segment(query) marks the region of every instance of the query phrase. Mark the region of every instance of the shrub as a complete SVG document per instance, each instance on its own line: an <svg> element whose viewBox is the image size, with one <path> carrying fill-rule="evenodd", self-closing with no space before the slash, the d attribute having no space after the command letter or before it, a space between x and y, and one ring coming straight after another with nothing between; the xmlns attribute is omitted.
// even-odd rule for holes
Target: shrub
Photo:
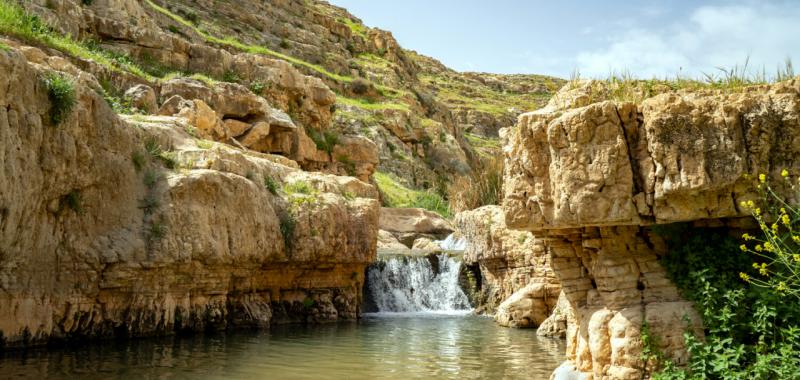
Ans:
<svg viewBox="0 0 800 380"><path fill-rule="evenodd" d="M293 246L294 236L296 225L296 220L294 216L289 212L285 212L280 215L280 230L282 235L284 239L285 248L290 251Z"/></svg>
<svg viewBox="0 0 800 380"><path fill-rule="evenodd" d="M777 195L773 188L767 181L765 174L759 175L757 188L761 196L761 201L759 206L754 201L742 202L741 207L751 210L753 216L758 223L761 231L760 236L742 235L745 243L740 246L741 250L750 254L757 260L752 267L757 270L758 275L751 277L746 273L741 273L739 277L755 286L771 289L781 295L790 296L800 301L800 233L800 207L793 206ZM784 169L780 175L786 183L782 186L794 188L788 172ZM800 190L797 197L800 199Z"/></svg>
<svg viewBox="0 0 800 380"><path fill-rule="evenodd" d="M343 165L346 172L349 176L355 177L357 173L355 161L347 155L341 154L336 157L336 160Z"/></svg>
<svg viewBox="0 0 800 380"><path fill-rule="evenodd" d="M663 261L664 266L685 297L693 301L700 312L706 332L704 340L688 333L684 335L690 356L687 368L679 368L671 363L666 363L662 371L654 375L653 379L800 379L800 305L797 301L798 278L790 275L800 270L800 246L794 237L800 220L798 210L776 194L766 182L766 176L761 175L758 186L762 196L759 202L745 202L744 206L749 207L760 226L760 233L755 236L744 234L742 245L724 231L709 229L692 229L684 225L673 225L660 228L658 232L666 237L672 250ZM788 173L784 172L784 178L790 183ZM773 225L767 221L776 219ZM753 256L758 262L752 264Z"/></svg>
<svg viewBox="0 0 800 380"><path fill-rule="evenodd" d="M175 34L180 34L180 30L177 26L173 25L169 25L168 27L168 31Z"/></svg>
<svg viewBox="0 0 800 380"><path fill-rule="evenodd" d="M166 237L167 229L166 223L160 219L158 220L153 220L150 224L149 230L148 231L148 235L151 240L157 240L162 239L165 235Z"/></svg>
<svg viewBox="0 0 800 380"><path fill-rule="evenodd" d="M48 97L51 103L50 114L51 121L56 125L60 124L69 116L77 102L75 89L73 81L65 75L53 72L45 74L44 81L48 93Z"/></svg>
<svg viewBox="0 0 800 380"><path fill-rule="evenodd" d="M363 95L369 92L371 86L370 82L364 79L360 78L356 78L349 85L350 89L354 94L359 95Z"/></svg>
<svg viewBox="0 0 800 380"><path fill-rule="evenodd" d="M447 190L451 208L457 212L473 209L487 205L499 205L502 200L502 193L504 162L502 156L497 156L483 162L482 166L474 171L472 175L463 177L456 178Z"/></svg>
<svg viewBox="0 0 800 380"><path fill-rule="evenodd" d="M223 74L223 81L226 82L233 83L237 83L241 81L241 78L236 72L229 70Z"/></svg>
<svg viewBox="0 0 800 380"><path fill-rule="evenodd" d="M294 194L313 195L316 193L316 189L313 188L308 182L302 181L295 182L284 185L284 190L287 194L292 195Z"/></svg>
<svg viewBox="0 0 800 380"><path fill-rule="evenodd" d="M274 195L278 195L278 184L276 180L272 177L268 175L264 176L264 184L268 191Z"/></svg>
<svg viewBox="0 0 800 380"><path fill-rule="evenodd" d="M281 39L279 46L284 49L289 49L291 46L289 42L285 39Z"/></svg>
<svg viewBox="0 0 800 380"><path fill-rule="evenodd" d="M71 210L77 213L83 212L82 199L81 193L77 190L72 190L62 198L62 205L64 205Z"/></svg>
<svg viewBox="0 0 800 380"><path fill-rule="evenodd" d="M334 148L339 142L339 135L332 131L328 131L320 132L310 128L307 128L308 135L316 145L317 149L324 151L329 154L332 154Z"/></svg>
<svg viewBox="0 0 800 380"><path fill-rule="evenodd" d="M254 93L258 95L262 95L266 87L264 83L260 81L255 81L250 84L250 90Z"/></svg>
<svg viewBox="0 0 800 380"><path fill-rule="evenodd" d="M137 172L141 170L145 165L146 163L146 159L144 155L139 151L137 150L132 153L131 158L134 166Z"/></svg>

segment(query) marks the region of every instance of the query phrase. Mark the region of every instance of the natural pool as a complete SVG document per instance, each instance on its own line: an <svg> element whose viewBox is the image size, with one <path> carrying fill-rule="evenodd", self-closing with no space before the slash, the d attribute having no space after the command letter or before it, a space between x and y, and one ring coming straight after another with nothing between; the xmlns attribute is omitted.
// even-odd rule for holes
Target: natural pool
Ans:
<svg viewBox="0 0 800 380"><path fill-rule="evenodd" d="M462 313L434 313L377 314L365 315L360 322L313 326L280 326L267 331L234 332L193 336L92 343L73 348L56 348L7 353L0 357L0 378L113 379L433 379L443 378L476 379L547 379L563 359L564 350L563 341L538 337L535 330L518 330L498 327L489 319Z"/></svg>

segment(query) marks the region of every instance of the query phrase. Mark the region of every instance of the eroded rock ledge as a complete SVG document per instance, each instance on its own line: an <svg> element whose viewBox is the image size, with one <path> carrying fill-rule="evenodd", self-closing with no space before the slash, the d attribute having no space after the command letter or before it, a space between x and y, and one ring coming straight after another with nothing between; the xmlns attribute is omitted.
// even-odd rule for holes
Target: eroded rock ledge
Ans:
<svg viewBox="0 0 800 380"><path fill-rule="evenodd" d="M464 255L464 262L469 265L478 265L480 269L482 294L479 312L494 313L496 321L503 326L516 327L537 327L545 321L556 306L560 291L560 285L551 268L550 259L541 240L534 237L530 232L510 230L506 228L502 209L498 206L486 206L475 210L467 211L457 214L455 221L464 237L469 242Z"/></svg>
<svg viewBox="0 0 800 380"><path fill-rule="evenodd" d="M738 204L754 197L752 183L742 176L764 173L777 178L783 168L796 175L800 169L800 79L768 86L756 87L737 92L669 93L645 100L641 105L606 101L593 104L575 89L558 95L542 110L520 116L517 129L504 132L506 164L503 207L508 228L532 231L542 242L567 299L575 311L576 321L568 326L568 357L581 372L590 373L597 379L639 379L642 375L640 328L646 320L652 333L659 338L664 352L679 364L687 357L681 334L687 329L684 316L689 317L689 328L702 333L699 319L691 304L683 300L657 260L669 251L662 238L652 231L652 225L679 222L692 222L729 229L747 228L747 214Z"/></svg>
<svg viewBox="0 0 800 380"><path fill-rule="evenodd" d="M282 157L243 150L193 137L190 121L180 117L132 116L123 120L114 113L98 93L96 80L55 56L32 64L16 48L0 53L0 127L0 271L0 348L42 344L54 338L142 336L286 322L317 322L356 318L359 311L365 266L375 259L380 206L375 188L354 178L302 172L294 162ZM55 126L49 118L51 104L41 76L55 69L72 73L78 102L65 121Z"/></svg>

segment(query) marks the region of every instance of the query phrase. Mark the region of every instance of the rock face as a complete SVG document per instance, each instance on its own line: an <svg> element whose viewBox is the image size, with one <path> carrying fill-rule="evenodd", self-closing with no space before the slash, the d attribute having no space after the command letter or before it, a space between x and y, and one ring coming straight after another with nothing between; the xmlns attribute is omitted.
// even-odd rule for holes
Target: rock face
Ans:
<svg viewBox="0 0 800 380"><path fill-rule="evenodd" d="M199 141L188 133L192 120L183 117L137 116L120 119L98 94L95 78L57 59L41 60L42 64L30 64L18 50L0 51L0 115L0 318L0 348L39 344L55 339L153 335L288 322L316 322L354 319L359 313L365 265L375 260L379 207L375 188L353 178L301 172L294 162L281 157L236 149L223 144ZM47 62L60 64L74 83L77 101L67 118L57 126L50 121L51 105L41 76L55 68Z"/></svg>
<svg viewBox="0 0 800 380"><path fill-rule="evenodd" d="M664 94L645 100L642 104L606 102L590 104L579 90L556 96L545 109L520 116L516 130L504 131L506 164L504 210L508 227L531 231L542 240L567 299L574 310L576 320L568 326L568 356L580 371L594 374L594 378L637 379L642 375L640 327L646 320L652 334L658 337L666 354L680 364L687 356L681 335L687 326L682 318L687 315L695 332L700 333L700 321L691 304L683 300L657 260L670 249L651 227L655 224L709 220L718 226L735 226L747 213L738 204L754 197L751 183L742 176L763 173L779 178L779 171L800 172L800 79L731 93L701 92Z"/></svg>
<svg viewBox="0 0 800 380"><path fill-rule="evenodd" d="M496 312L495 319L500 325L516 327L537 327L545 320L554 308L559 297L560 287L542 241L529 232L511 230L506 227L502 209L498 206L485 206L478 209L457 214L455 218L455 223L468 242L464 257L465 264L479 266L482 279L482 291L484 295L484 304L479 306L480 311L492 313Z"/></svg>

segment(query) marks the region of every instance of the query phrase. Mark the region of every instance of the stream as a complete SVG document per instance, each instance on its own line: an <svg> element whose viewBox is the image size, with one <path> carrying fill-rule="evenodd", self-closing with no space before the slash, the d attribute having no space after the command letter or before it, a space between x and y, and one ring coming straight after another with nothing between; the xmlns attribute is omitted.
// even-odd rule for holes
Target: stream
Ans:
<svg viewBox="0 0 800 380"><path fill-rule="evenodd" d="M105 379L299 379L547 379L563 360L565 350L564 341L538 337L534 329L522 330L498 327L491 318L472 315L467 298L457 284L460 262L446 254L435 257L384 257L368 270L365 308L368 312L357 322L311 326L295 325L277 326L265 331L246 331L104 342L64 347L0 353L0 378Z"/></svg>

